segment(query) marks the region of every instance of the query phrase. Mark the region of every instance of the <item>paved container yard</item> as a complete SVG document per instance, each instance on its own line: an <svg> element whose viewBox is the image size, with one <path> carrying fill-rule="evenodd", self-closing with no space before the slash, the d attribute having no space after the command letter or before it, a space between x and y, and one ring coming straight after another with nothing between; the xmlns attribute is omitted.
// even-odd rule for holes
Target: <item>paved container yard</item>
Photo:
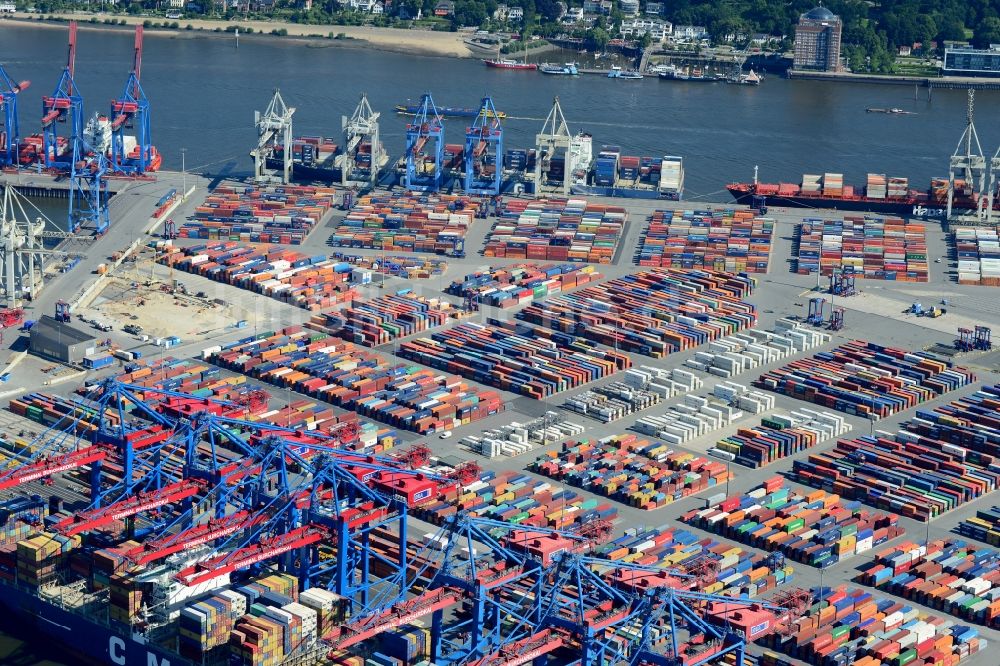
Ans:
<svg viewBox="0 0 1000 666"><path fill-rule="evenodd" d="M155 203L170 187L180 190L181 174L163 173L153 183L133 183L111 201L112 230L99 239L72 245L87 256L71 273L55 275L31 305L27 319L52 312L56 299L74 303L73 318L98 319L114 325L114 331L94 333L122 349L140 352L144 358L201 358L201 350L211 345L223 345L256 332L272 331L309 320L310 312L264 296L152 262L154 253L143 246L154 239L160 221L149 218ZM824 297L845 310L845 328L827 332L832 339L821 347L747 371L728 380L748 387L762 373L857 338L913 351L952 346L959 327L990 326L1000 335L1000 312L994 287L957 285L946 234L935 222L926 223L930 280L927 284L857 279L858 296ZM622 378L618 373L539 401L502 390L506 411L458 428L449 439L397 430L405 443L424 442L435 455L474 459L486 470L514 470L548 480L525 470L538 455L561 447L557 440L522 454L488 459L462 447L462 438L515 421L528 421L552 410L586 429L576 440L593 439L629 432L636 420L684 401L681 394L607 424L561 408L567 398ZM838 213L771 208L766 215L776 221L768 273L756 275L757 288L747 300L757 307L760 330L771 330L779 318L805 318L808 300L816 295L817 277L792 273L792 248L797 225L804 216L836 218ZM582 496L612 502L619 514L613 533L637 526L679 525L677 517L719 492L737 496L792 468L794 461L834 447L835 438L757 470L731 464L732 481L648 512L574 488ZM466 258L447 257L448 271L428 279L406 280L374 274L372 284L358 288L363 298L406 290L437 298L452 281L484 267L525 263L524 259L485 258L480 254L494 220L475 220L465 238ZM633 261L648 215L656 209L725 208L730 204L612 199L601 202L627 207L630 217L612 264L594 266L608 280L642 270ZM28 356L9 365L10 378L0 389L4 401L34 390L69 395L83 381L121 372L120 366L60 379L51 362ZM896 541L948 538L963 519L998 503L996 492L952 510L927 524L901 517L907 533ZM852 580L875 556L872 550L822 570L794 562L795 586L862 586ZM920 406L929 409L974 392L979 387L1000 382L1000 351L959 353L953 361L976 372L978 381ZM123 299L142 299L145 292L149 312L141 315L151 337L171 333L182 338L181 344L166 350L121 329L133 319ZM748 415L714 432L670 448L702 455L720 439L759 422L762 415ZM844 438L866 435L875 430L893 432L915 412L909 408L877 422L843 414L851 429ZM308 254L331 254L326 240L343 212L334 210L295 250ZM169 215L179 222L191 214L213 182L191 174L183 178L193 193ZM679 368L702 347L657 359L629 353L633 367ZM110 270L110 278L96 275L97 266L138 241L134 260ZM465 321L513 320L518 308L502 309L485 306ZM37 432L39 425L0 411L0 430ZM833 411L774 392L774 412L785 413L805 407ZM914 301L929 306L946 301L947 314L935 319L905 313ZM438 329L430 329L376 348L383 356L395 355L405 341L429 336ZM265 385L274 408L296 398L297 393ZM970 666L997 666L995 652L983 653L961 662ZM691 394L707 395L719 378L698 372L705 385ZM189 296L175 299L159 287L181 283ZM23 341L11 333L2 339L12 355L23 347ZM1000 646L1000 632L979 626L980 635ZM61 482L55 491L71 501L74 490ZM182 247L213 242L179 238L173 242ZM378 250L338 249L346 253L379 256ZM944 610L920 609L944 617ZM457 305L462 299L444 296Z"/></svg>

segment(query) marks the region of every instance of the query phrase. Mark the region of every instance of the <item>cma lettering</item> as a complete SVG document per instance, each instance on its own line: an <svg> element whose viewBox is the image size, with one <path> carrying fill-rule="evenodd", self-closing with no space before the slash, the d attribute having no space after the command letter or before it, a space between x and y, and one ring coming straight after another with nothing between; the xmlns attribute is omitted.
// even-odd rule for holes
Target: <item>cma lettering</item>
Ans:
<svg viewBox="0 0 1000 666"><path fill-rule="evenodd" d="M126 645L125 640L117 636L109 636L109 654L111 662L119 666L123 666L127 663L126 658ZM170 666L170 661L164 658L160 658L151 652L147 652L147 657L146 662L147 666Z"/></svg>
<svg viewBox="0 0 1000 666"><path fill-rule="evenodd" d="M944 217L946 212L945 209L937 208L929 208L919 205L913 207L911 215L921 217Z"/></svg>

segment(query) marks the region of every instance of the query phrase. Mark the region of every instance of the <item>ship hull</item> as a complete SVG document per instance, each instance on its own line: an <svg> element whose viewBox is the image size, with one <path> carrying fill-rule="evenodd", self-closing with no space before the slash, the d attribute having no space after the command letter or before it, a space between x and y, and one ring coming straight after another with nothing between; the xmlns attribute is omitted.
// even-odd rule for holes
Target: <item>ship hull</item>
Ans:
<svg viewBox="0 0 1000 666"><path fill-rule="evenodd" d="M572 195L610 197L640 199L655 199L679 201L681 197L680 193L672 194L661 193L656 189L641 189L607 186L585 185L571 185L571 191Z"/></svg>
<svg viewBox="0 0 1000 666"><path fill-rule="evenodd" d="M161 648L147 644L124 631L120 634L100 624L89 622L86 618L49 603L23 589L3 584L0 588L0 605L14 614L17 619L29 629L34 629L54 641L80 661L74 663L117 666L193 666L193 662Z"/></svg>
<svg viewBox="0 0 1000 666"><path fill-rule="evenodd" d="M788 196L768 195L760 195L767 206L795 208L824 209L875 213L910 217L945 218L947 212L944 206L929 205L924 202L909 200L896 201L861 198L848 199L831 197L805 197L797 195ZM753 193L742 188L727 188L738 204L750 206L755 204ZM956 208L960 212L966 209Z"/></svg>
<svg viewBox="0 0 1000 666"><path fill-rule="evenodd" d="M489 60L483 60L487 67L501 69L530 71L537 70L537 64L519 63L505 63Z"/></svg>
<svg viewBox="0 0 1000 666"><path fill-rule="evenodd" d="M335 182L341 181L341 170L336 167L308 166L293 161L292 168L293 177L300 180ZM266 165L268 169L281 169L283 166L282 160L270 157L266 159Z"/></svg>

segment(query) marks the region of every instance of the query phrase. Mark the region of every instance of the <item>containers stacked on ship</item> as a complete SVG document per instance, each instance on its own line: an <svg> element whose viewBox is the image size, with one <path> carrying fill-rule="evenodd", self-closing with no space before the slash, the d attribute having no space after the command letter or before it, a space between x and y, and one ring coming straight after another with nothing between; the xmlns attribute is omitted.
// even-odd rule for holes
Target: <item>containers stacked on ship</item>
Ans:
<svg viewBox="0 0 1000 666"><path fill-rule="evenodd" d="M671 201L680 201L684 194L684 158L676 155L666 155L660 162L660 179L659 184L660 196Z"/></svg>
<svg viewBox="0 0 1000 666"><path fill-rule="evenodd" d="M619 183L624 187L633 187L638 183L640 170L640 157L619 155L619 170L618 175Z"/></svg>
<svg viewBox="0 0 1000 666"><path fill-rule="evenodd" d="M316 136L303 136L294 138L291 148L294 176L301 180L313 180L332 181L340 179L340 169L335 166L336 157L340 152L340 147L333 138ZM268 168L280 168L284 146L279 145L275 147L274 155L267 158Z"/></svg>
<svg viewBox="0 0 1000 666"><path fill-rule="evenodd" d="M620 148L609 146L603 146L595 162L594 171L594 184L598 186L607 187L614 187L618 182L619 170Z"/></svg>

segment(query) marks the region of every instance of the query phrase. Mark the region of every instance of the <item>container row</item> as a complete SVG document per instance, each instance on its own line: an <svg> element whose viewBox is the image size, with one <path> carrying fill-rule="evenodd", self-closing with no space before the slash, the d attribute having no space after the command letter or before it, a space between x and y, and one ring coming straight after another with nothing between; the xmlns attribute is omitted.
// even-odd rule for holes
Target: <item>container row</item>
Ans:
<svg viewBox="0 0 1000 666"><path fill-rule="evenodd" d="M671 353L688 349L753 326L758 318L754 306L740 299L750 294L754 286L754 279L726 273L664 269L653 269L531 304L516 314L518 318L558 331L584 337L621 350L659 358Z"/></svg>
<svg viewBox="0 0 1000 666"><path fill-rule="evenodd" d="M704 509L689 511L681 516L681 521L768 551L779 550L796 561L822 568L831 566L856 554L865 552L904 533L896 514L866 511L858 501L843 501L839 495L827 493L823 490L801 491L785 484L784 479L779 476L767 480L759 487L743 495L729 497Z"/></svg>
<svg viewBox="0 0 1000 666"><path fill-rule="evenodd" d="M958 227L953 230L958 274L957 279L959 284L965 284L989 286L1000 286L1000 239L996 228Z"/></svg>
<svg viewBox="0 0 1000 666"><path fill-rule="evenodd" d="M875 563L861 572L861 582L936 609L946 611L957 617L996 628L1000 627L1000 551L979 547L960 540L948 539L926 543L906 542L876 553Z"/></svg>
<svg viewBox="0 0 1000 666"><path fill-rule="evenodd" d="M627 222L628 214L625 208L598 204L582 199L545 199L539 200L507 199L483 248L485 256L519 259L599 263L610 264Z"/></svg>
<svg viewBox="0 0 1000 666"><path fill-rule="evenodd" d="M309 310L319 310L352 300L358 295L351 285L352 269L350 264L329 259L326 255L307 255L296 251L266 246L255 247L231 242L221 242L182 248L168 247L159 261L175 268L260 294Z"/></svg>
<svg viewBox="0 0 1000 666"><path fill-rule="evenodd" d="M443 194L411 194L371 194L360 197L329 238L328 245L341 248L366 248L383 250L389 252L422 252L464 257L464 242L467 231L475 219L480 204L468 197Z"/></svg>
<svg viewBox="0 0 1000 666"><path fill-rule="evenodd" d="M343 308L312 316L306 327L369 347L387 344L397 339L440 326L468 315L468 312L442 298L427 298L404 290L399 293L370 299L356 300Z"/></svg>
<svg viewBox="0 0 1000 666"><path fill-rule="evenodd" d="M512 266L494 266L482 271L465 275L462 279L453 281L447 288L447 293L465 298L472 302L503 308L511 307L547 297L601 278L601 274L595 272L592 266L583 266L576 264L517 264Z"/></svg>
<svg viewBox="0 0 1000 666"><path fill-rule="evenodd" d="M348 342L338 340L321 333L302 330L298 327L290 327L266 339L230 344L210 356L217 364L281 387L288 387L312 397L332 403L396 426L424 434L452 429L503 410L503 403L498 393L471 386L457 377L399 362Z"/></svg>
<svg viewBox="0 0 1000 666"><path fill-rule="evenodd" d="M822 666L905 666L909 664L939 664L943 666L954 666L969 657L987 649L988 641L979 637L977 629L960 625L947 618L925 613L905 603L879 598L864 590L840 587L813 590L814 601L802 616L793 621L787 632L774 632L763 639L764 644L801 661ZM761 666L779 666L782 660L764 656Z"/></svg>
<svg viewBox="0 0 1000 666"><path fill-rule="evenodd" d="M444 331L433 333L431 337L407 341L400 346L399 355L439 369L457 373L475 381L537 399L542 399L630 367L631 362L627 355L616 351L604 350L585 340L566 334L520 323L490 319L486 324L465 323Z"/></svg>
<svg viewBox="0 0 1000 666"><path fill-rule="evenodd" d="M652 510L726 482L731 478L724 464L688 453L675 451L664 443L642 439L631 433L606 437L599 440L564 442L559 451L548 452L534 461L529 469L541 474L645 510Z"/></svg>
<svg viewBox="0 0 1000 666"><path fill-rule="evenodd" d="M729 209L720 211L686 210L656 210L650 217L638 251L637 262L640 266L687 268L733 272L767 273L774 226L774 219L755 217L754 212Z"/></svg>
<svg viewBox="0 0 1000 666"><path fill-rule="evenodd" d="M827 412L818 412L804 408L787 414L772 413L761 419L760 426L741 428L733 435L717 441L714 447L707 451L711 455L752 468L762 467L813 447L818 444L848 432L851 428L845 421L844 417Z"/></svg>
<svg viewBox="0 0 1000 666"><path fill-rule="evenodd" d="M928 282L928 263L925 224L906 221L896 218L846 217L842 220L805 219L799 229L798 240L797 273L809 275L818 271L823 275L830 275L835 271L851 272L858 277L913 282Z"/></svg>
<svg viewBox="0 0 1000 666"><path fill-rule="evenodd" d="M754 382L756 386L858 416L880 419L976 381L971 371L931 357L923 352L911 352L856 339L827 352L821 352L809 358L797 360L779 369L765 372Z"/></svg>

